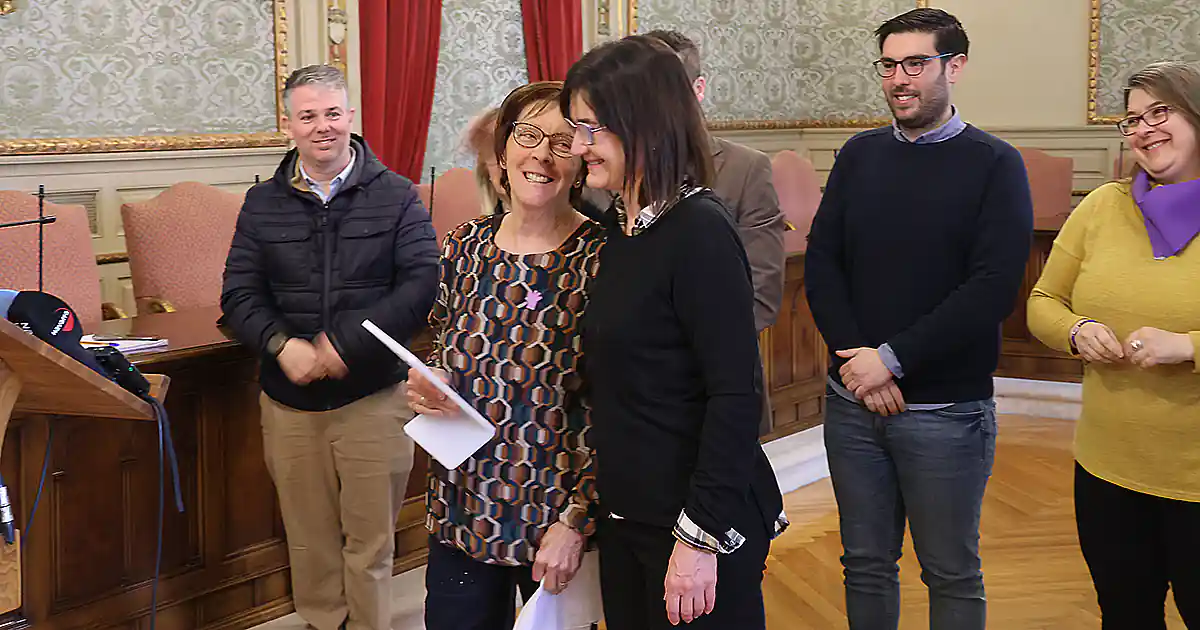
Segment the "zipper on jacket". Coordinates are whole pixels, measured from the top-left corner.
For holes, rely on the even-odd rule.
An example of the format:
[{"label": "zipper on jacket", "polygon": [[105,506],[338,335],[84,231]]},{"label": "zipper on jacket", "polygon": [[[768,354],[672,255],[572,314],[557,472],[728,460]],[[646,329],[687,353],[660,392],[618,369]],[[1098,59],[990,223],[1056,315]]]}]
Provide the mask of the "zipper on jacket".
[{"label": "zipper on jacket", "polygon": [[332,255],[332,240],[329,221],[329,204],[324,202],[320,219],[322,233],[324,254],[322,305],[322,330],[328,332],[331,327],[330,314]]}]

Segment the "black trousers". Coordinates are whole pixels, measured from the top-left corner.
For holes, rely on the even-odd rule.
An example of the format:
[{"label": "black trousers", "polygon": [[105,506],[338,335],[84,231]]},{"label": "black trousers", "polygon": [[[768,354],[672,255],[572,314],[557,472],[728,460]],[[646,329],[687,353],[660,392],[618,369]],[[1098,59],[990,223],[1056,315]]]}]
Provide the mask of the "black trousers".
[{"label": "black trousers", "polygon": [[426,569],[426,587],[425,626],[427,630],[512,630],[516,616],[515,599],[518,589],[524,601],[528,600],[538,588],[538,583],[531,578],[531,567],[514,567],[485,564],[456,549],[443,545],[430,537],[428,562]]},{"label": "black trousers", "polygon": [[678,628],[701,630],[765,630],[765,614],[762,593],[762,583],[769,546],[769,537],[759,518],[751,519],[748,525],[738,525],[738,531],[748,539],[735,553],[721,555],[718,560],[717,600],[713,613],[701,616],[691,623],[673,627],[668,620],[664,599],[664,579],[675,541],[670,529],[620,519],[603,518],[599,524],[600,575],[607,630],[674,630]]},{"label": "black trousers", "polygon": [[1200,503],[1166,499],[1126,489],[1093,476],[1077,463],[1075,470],[1075,509],[1081,548],[1094,582],[1102,615],[1102,630],[1165,630],[1165,602],[1168,586],[1173,590],[1176,604],[1187,627],[1192,630],[1200,630]]}]

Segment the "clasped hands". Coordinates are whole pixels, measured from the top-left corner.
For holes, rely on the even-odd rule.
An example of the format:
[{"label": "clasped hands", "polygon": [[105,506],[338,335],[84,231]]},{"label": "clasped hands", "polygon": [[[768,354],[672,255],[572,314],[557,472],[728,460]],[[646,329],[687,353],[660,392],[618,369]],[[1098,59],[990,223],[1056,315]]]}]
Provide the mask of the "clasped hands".
[{"label": "clasped hands", "polygon": [[1139,368],[1146,369],[1161,365],[1172,365],[1195,360],[1194,348],[1189,334],[1175,333],[1151,327],[1143,327],[1133,332],[1122,343],[1109,327],[1099,322],[1086,322],[1075,333],[1075,347],[1082,359],[1088,362],[1111,364],[1126,361]]},{"label": "clasped hands", "polygon": [[892,373],[883,362],[877,349],[863,347],[838,351],[837,356],[848,360],[839,370],[843,385],[871,411],[882,416],[896,415],[904,411],[906,407],[904,399]]},{"label": "clasped hands", "polygon": [[311,342],[304,339],[294,337],[288,340],[277,357],[278,362],[288,379],[297,385],[302,386],[324,378],[343,379],[348,373],[348,368],[324,332],[322,332]]}]

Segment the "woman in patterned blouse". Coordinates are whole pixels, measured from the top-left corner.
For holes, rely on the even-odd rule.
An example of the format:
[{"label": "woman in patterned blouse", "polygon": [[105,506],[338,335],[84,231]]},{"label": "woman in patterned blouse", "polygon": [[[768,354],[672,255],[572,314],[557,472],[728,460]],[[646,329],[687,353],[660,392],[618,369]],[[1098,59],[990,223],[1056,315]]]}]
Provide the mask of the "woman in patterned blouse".
[{"label": "woman in patterned blouse", "polygon": [[[585,442],[587,415],[579,401],[579,323],[604,239],[603,228],[577,212],[582,184],[582,160],[571,155],[572,130],[556,107],[562,83],[542,82],[520,87],[507,97],[497,114],[495,151],[511,211],[468,221],[445,237],[438,297],[431,316],[436,345],[429,362],[486,417],[498,426],[497,437],[454,471],[432,462],[426,497],[427,527],[431,533],[425,621],[429,630],[499,629],[513,627],[517,587],[527,599],[541,581],[552,593],[562,590],[578,569],[586,538],[594,528],[589,508],[591,452]],[[425,414],[453,413],[453,405],[413,372],[409,382],[409,399],[415,412]]]}]

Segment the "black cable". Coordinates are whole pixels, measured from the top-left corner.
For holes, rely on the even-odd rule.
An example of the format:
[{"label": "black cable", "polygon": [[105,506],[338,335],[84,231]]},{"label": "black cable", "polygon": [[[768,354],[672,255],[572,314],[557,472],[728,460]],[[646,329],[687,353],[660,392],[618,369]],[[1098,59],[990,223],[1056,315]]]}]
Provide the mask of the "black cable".
[{"label": "black cable", "polygon": [[165,488],[166,464],[170,466],[173,482],[177,511],[182,513],[184,509],[181,493],[176,453],[171,435],[168,414],[160,401],[145,393],[142,398],[153,407],[156,420],[158,441],[158,461],[159,481],[157,533],[154,574],[152,580],[152,589],[149,628],[154,630],[156,623],[158,594],[163,546],[165,511]]},{"label": "black cable", "polygon": [[158,443],[158,469],[159,473],[158,486],[157,542],[156,547],[154,575],[153,576],[149,627],[152,630],[156,627],[157,595],[163,545],[164,519],[165,511],[164,437],[163,424],[156,405],[155,409]]},{"label": "black cable", "polygon": [[33,522],[39,506],[42,495],[50,461],[54,422],[52,419],[48,421],[48,429],[47,442],[43,458],[43,464],[33,504],[28,518],[25,525],[26,536],[22,540],[21,545],[23,551],[29,540],[28,534],[32,529]]}]

